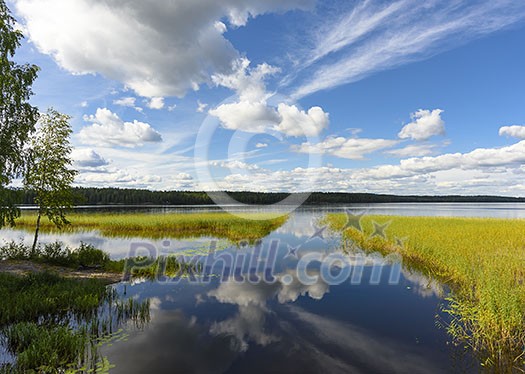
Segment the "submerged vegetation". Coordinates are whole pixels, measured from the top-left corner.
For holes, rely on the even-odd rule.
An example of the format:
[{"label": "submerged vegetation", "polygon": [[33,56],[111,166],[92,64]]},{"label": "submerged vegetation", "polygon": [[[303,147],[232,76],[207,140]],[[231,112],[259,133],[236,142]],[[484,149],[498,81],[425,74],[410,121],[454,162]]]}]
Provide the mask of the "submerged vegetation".
[{"label": "submerged vegetation", "polygon": [[[256,240],[266,236],[286,222],[287,217],[278,217],[274,214],[268,213],[246,213],[241,218],[227,213],[218,212],[211,213],[171,214],[103,213],[71,214],[67,216],[71,224],[62,228],[67,231],[90,230],[97,230],[103,235],[109,237],[139,237],[155,239],[170,238],[184,238],[209,236],[237,241],[246,240]],[[34,213],[25,213],[17,222],[17,226],[29,230],[33,229],[37,218]],[[48,232],[56,230],[52,222],[44,219],[41,223],[41,229]]]},{"label": "submerged vegetation", "polygon": [[[516,369],[523,370],[525,350],[525,220],[462,218],[369,216],[362,219],[363,231],[352,227],[345,230],[343,236],[364,250],[384,253],[399,252],[407,266],[416,267],[450,286],[451,291],[445,311],[453,317],[446,327],[457,343],[469,345],[481,358],[482,365],[498,372],[511,372]],[[332,229],[343,230],[346,216],[340,214],[329,214],[327,220]],[[388,222],[390,222],[383,235],[381,225]]]},{"label": "submerged vegetation", "polygon": [[12,354],[16,354],[16,364],[12,365],[5,365],[2,369],[6,372],[21,372],[35,370],[42,372],[53,372],[67,364],[71,369],[74,362],[81,362],[86,347],[88,343],[87,334],[83,331],[76,331],[64,326],[57,325],[55,326],[43,327],[35,323],[25,322],[12,325],[4,330],[7,351]]},{"label": "submerged vegetation", "polygon": [[88,316],[100,303],[107,295],[108,291],[103,283],[93,279],[79,281],[71,279],[64,279],[49,272],[31,274],[21,277],[0,273],[0,296],[3,301],[0,305],[0,327],[17,322],[25,321],[46,323],[62,320],[72,314],[78,316]]},{"label": "submerged vegetation", "polygon": [[98,347],[119,331],[118,327],[127,321],[132,320],[140,327],[149,320],[149,302],[138,303],[132,300],[122,300],[112,287],[107,287],[102,281],[95,279],[67,279],[51,273],[44,272],[22,276],[0,273],[0,297],[3,301],[0,305],[0,336],[2,336],[3,347],[12,358],[0,364],[0,372],[18,373],[37,372],[41,373],[72,372],[84,372],[103,365],[106,361],[98,355]]},{"label": "submerged vegetation", "polygon": [[0,247],[0,305],[0,345],[11,358],[0,364],[0,373],[22,373],[31,372],[46,373],[69,372],[76,373],[89,372],[106,368],[110,365],[106,358],[99,356],[98,348],[122,332],[119,326],[130,320],[140,329],[149,321],[149,301],[139,302],[132,299],[122,299],[104,279],[93,278],[87,279],[66,278],[50,272],[31,272],[25,275],[15,275],[3,272],[2,265],[14,261],[26,261],[32,263],[76,269],[87,269],[113,272],[126,275],[130,279],[158,279],[163,276],[170,277],[184,276],[198,270],[198,265],[181,262],[176,256],[153,258],[140,257],[120,260],[111,260],[108,254],[89,245],[83,244],[77,249],[71,249],[58,242],[37,247],[35,251],[30,247],[12,242]]}]

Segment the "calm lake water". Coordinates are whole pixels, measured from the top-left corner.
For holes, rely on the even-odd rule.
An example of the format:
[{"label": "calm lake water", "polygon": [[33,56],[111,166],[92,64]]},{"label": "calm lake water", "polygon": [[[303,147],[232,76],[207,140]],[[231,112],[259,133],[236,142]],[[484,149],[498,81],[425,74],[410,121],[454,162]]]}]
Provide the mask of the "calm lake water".
[{"label": "calm lake water", "polygon": [[[441,310],[446,289],[432,279],[376,256],[363,257],[359,252],[346,265],[333,260],[326,268],[326,259],[342,256],[339,237],[325,232],[316,225],[316,218],[329,211],[342,211],[349,208],[358,212],[365,210],[371,214],[493,217],[506,218],[525,218],[525,205],[515,204],[374,204],[349,206],[304,208],[295,211],[284,225],[273,232],[258,245],[237,245],[212,238],[148,240],[137,238],[107,238],[96,232],[88,232],[41,236],[42,242],[59,240],[74,247],[82,240],[110,253],[114,259],[143,254],[184,254],[187,261],[197,258],[200,263],[210,264],[210,276],[166,281],[123,283],[116,286],[120,292],[139,300],[151,299],[152,320],[144,330],[131,330],[129,339],[104,348],[103,353],[115,367],[111,372],[123,373],[407,373],[476,372],[478,368],[468,354],[450,344],[450,338],[439,324],[447,322],[447,317]],[[200,212],[217,208],[119,207],[121,211],[172,212]],[[0,230],[0,239],[30,241],[27,233],[16,230]],[[310,281],[305,283],[299,274],[300,264],[309,265],[304,271]],[[236,269],[224,277],[225,269]],[[116,210],[109,206],[97,209]]]}]

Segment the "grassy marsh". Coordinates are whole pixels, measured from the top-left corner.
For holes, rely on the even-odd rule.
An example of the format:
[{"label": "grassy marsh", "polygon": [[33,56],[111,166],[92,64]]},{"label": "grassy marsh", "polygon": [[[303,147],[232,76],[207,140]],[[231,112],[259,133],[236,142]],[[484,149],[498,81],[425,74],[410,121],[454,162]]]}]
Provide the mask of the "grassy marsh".
[{"label": "grassy marsh", "polygon": [[[447,326],[448,331],[458,343],[469,344],[482,359],[482,365],[499,372],[510,372],[524,369],[525,337],[525,220],[464,218],[378,216],[367,216],[362,219],[363,231],[352,228],[345,229],[343,235],[364,250],[385,253],[400,252],[406,265],[415,267],[449,285],[452,290],[446,311],[454,318]],[[346,222],[346,215],[330,214],[326,219],[332,229],[342,230]],[[391,222],[385,231],[386,238],[376,234],[374,222],[381,224]]]},{"label": "grassy marsh", "polygon": [[[208,236],[236,241],[245,240],[256,240],[266,236],[286,222],[287,216],[277,218],[275,214],[267,213],[246,213],[240,217],[221,212],[212,212],[210,213],[199,213],[183,214],[179,213],[167,214],[132,213],[88,213],[84,214],[74,213],[68,215],[68,219],[72,224],[65,226],[62,230],[66,231],[95,230],[108,237],[138,237],[154,239],[203,237]],[[25,212],[16,222],[17,227],[29,230],[34,230],[37,214]],[[43,219],[41,224],[43,232],[52,232],[58,230],[47,219]]]},{"label": "grassy marsh", "polygon": [[103,281],[95,279],[67,279],[51,273],[44,272],[22,276],[0,273],[0,297],[3,301],[0,305],[0,335],[3,347],[13,358],[7,362],[0,363],[0,372],[19,373],[37,372],[42,373],[72,372],[86,372],[91,369],[103,365],[104,359],[98,356],[98,347],[114,335],[120,325],[132,320],[140,327],[149,320],[149,302],[138,303],[133,300],[123,300],[112,287],[107,287]]},{"label": "grassy marsh", "polygon": [[[106,253],[89,245],[81,244],[79,248],[71,249],[60,243],[53,243],[37,247],[35,251],[25,245],[12,242],[0,247],[0,299],[4,300],[0,305],[0,344],[13,359],[8,362],[0,362],[0,373],[19,373],[33,372],[44,373],[69,372],[81,373],[96,369],[101,372],[111,366],[107,359],[98,355],[98,348],[115,337],[121,324],[131,321],[140,329],[148,322],[150,306],[148,300],[141,302],[120,297],[112,286],[107,286],[107,278],[92,278],[92,271],[113,272],[122,279],[124,273],[128,278],[153,279],[181,276],[194,272],[197,265],[180,262],[176,256],[152,258],[141,257],[112,261]],[[89,269],[89,277],[68,278],[46,271],[40,271],[41,267],[33,266],[27,275],[6,273],[5,264],[18,261],[34,265],[49,265],[43,269],[54,268]]]}]

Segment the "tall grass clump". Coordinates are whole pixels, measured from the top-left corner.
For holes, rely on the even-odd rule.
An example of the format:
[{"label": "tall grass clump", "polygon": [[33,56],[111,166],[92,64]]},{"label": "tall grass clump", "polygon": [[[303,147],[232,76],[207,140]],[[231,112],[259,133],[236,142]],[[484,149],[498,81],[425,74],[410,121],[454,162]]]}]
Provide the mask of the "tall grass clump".
[{"label": "tall grass clump", "polygon": [[36,323],[24,322],[12,325],[5,329],[4,333],[7,351],[11,354],[16,356],[16,364],[8,369],[14,372],[27,372],[36,371],[40,373],[57,373],[59,368],[81,366],[84,364],[84,355],[86,347],[88,343],[88,337],[84,330],[76,331],[70,328],[63,326],[54,326],[47,328],[43,328]]},{"label": "tall grass clump", "polygon": [[[287,216],[277,218],[275,214],[267,213],[247,213],[240,217],[220,212],[210,212],[212,213],[164,214],[134,213],[100,213],[72,214],[68,215],[69,224],[61,229],[66,231],[95,230],[108,237],[138,237],[156,239],[173,238],[213,237],[227,239],[234,241],[247,240],[256,240],[266,236],[286,222]],[[16,221],[17,227],[29,230],[33,229],[35,217],[34,213],[24,213],[21,218]],[[53,223],[43,218],[40,229],[45,232],[52,232],[57,230]]]},{"label": "tall grass clump", "polygon": [[101,303],[108,295],[108,290],[105,284],[96,279],[86,279],[82,280],[66,279],[52,273],[43,272],[31,274],[21,277],[4,273],[0,273],[0,312],[0,326],[4,326],[22,321],[52,323],[66,319],[71,315],[82,316],[89,316]]},{"label": "tall grass clump", "polygon": [[[498,372],[511,372],[524,369],[525,337],[525,220],[466,218],[367,216],[362,221],[364,231],[349,227],[343,233],[344,237],[351,240],[364,250],[386,253],[395,251],[400,253],[408,266],[414,266],[450,286],[451,291],[445,311],[453,317],[447,325],[448,331],[458,344],[467,344],[479,355],[482,365]],[[343,230],[346,220],[345,215],[331,214],[325,219],[334,230]],[[382,223],[391,222],[386,231],[387,239],[374,234],[374,222]]]},{"label": "tall grass clump", "polygon": [[[94,278],[80,279],[66,278],[49,271],[36,271],[23,276],[0,272],[0,341],[7,353],[14,357],[14,362],[0,362],[0,373],[50,373],[69,372],[76,373],[91,372],[112,366],[107,359],[99,356],[98,349],[113,338],[123,323],[132,322],[136,328],[142,328],[149,320],[150,304],[148,300],[142,302],[131,299],[122,299],[113,287],[108,287],[105,280]],[[131,279],[156,279],[193,274],[199,266],[181,261],[175,256],[152,258],[141,257],[119,260],[111,260],[108,254],[89,245],[81,244],[79,248],[71,249],[59,242],[37,247],[34,251],[23,244],[12,242],[0,248],[0,256],[5,263],[26,261],[32,263],[51,265],[75,269],[101,270],[108,272],[125,273]]]},{"label": "tall grass clump", "polygon": [[12,362],[0,363],[0,372],[19,373],[31,373],[88,372],[93,368],[100,366],[103,358],[99,357],[97,348],[115,332],[120,325],[128,321],[134,321],[137,327],[142,327],[149,319],[149,301],[142,302],[123,300],[112,287],[107,287],[103,281],[96,279],[74,279],[64,278],[52,273],[43,272],[22,276],[0,273],[0,340],[5,350],[15,358]]}]

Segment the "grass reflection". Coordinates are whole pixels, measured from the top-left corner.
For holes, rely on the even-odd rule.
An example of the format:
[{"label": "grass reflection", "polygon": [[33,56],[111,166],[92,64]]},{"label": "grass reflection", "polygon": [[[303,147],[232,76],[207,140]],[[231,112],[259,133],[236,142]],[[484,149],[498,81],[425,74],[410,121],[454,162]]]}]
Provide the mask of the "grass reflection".
[{"label": "grass reflection", "polygon": [[[456,343],[469,345],[479,357],[483,366],[501,373],[524,369],[525,327],[525,220],[462,218],[380,216],[369,216],[362,219],[363,231],[352,227],[345,229],[342,235],[364,250],[384,253],[399,252],[403,257],[404,263],[418,269],[450,286],[451,291],[445,311],[452,316],[452,321],[445,326]],[[334,230],[343,230],[347,221],[344,215],[332,214],[327,216],[328,223]],[[385,237],[377,234],[378,222],[390,222]]]}]

